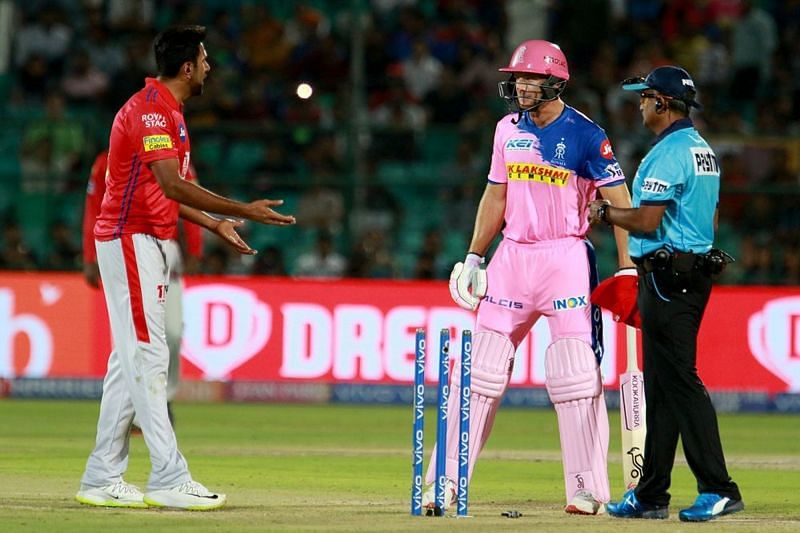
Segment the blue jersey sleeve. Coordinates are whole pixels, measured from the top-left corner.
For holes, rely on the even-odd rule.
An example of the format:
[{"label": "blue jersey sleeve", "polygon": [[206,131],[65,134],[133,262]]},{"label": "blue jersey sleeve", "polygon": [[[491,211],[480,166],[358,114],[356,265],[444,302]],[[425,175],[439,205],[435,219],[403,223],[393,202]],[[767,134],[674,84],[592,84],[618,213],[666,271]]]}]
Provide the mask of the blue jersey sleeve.
[{"label": "blue jersey sleeve", "polygon": [[[667,142],[663,141],[654,149],[659,151],[648,157],[645,163],[639,171],[641,179],[640,205],[664,205],[674,199],[680,188],[685,184],[687,177],[684,158],[679,156],[686,150]],[[668,152],[672,152],[674,156],[670,157]]]},{"label": "blue jersey sleeve", "polygon": [[586,159],[583,167],[581,170],[581,175],[594,181],[598,182],[598,186],[608,186],[617,185],[625,182],[625,176],[614,154],[610,143],[605,133],[598,127],[590,134],[586,147]]}]

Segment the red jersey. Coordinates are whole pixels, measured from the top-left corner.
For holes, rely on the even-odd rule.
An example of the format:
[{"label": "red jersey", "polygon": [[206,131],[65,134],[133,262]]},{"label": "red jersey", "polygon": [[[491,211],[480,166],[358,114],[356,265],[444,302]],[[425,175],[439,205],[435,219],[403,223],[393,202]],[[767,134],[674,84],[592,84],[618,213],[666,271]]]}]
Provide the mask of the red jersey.
[{"label": "red jersey", "polygon": [[[84,263],[96,263],[96,250],[94,242],[94,230],[106,189],[105,179],[107,166],[107,151],[102,151],[97,156],[93,164],[87,188],[85,203],[83,223],[83,257]],[[182,220],[185,253],[196,258],[202,257],[202,228],[196,224]],[[191,164],[185,179],[193,182],[197,181],[196,173],[194,168]],[[174,235],[169,238],[178,240],[178,228],[176,225]]]},{"label": "red jersey", "polygon": [[106,190],[94,230],[96,240],[105,241],[118,238],[123,234],[144,233],[161,239],[175,238],[179,209],[179,204],[165,196],[149,166],[151,162],[172,158],[178,158],[181,178],[185,178],[189,168],[190,156],[190,143],[182,112],[182,105],[176,101],[166,86],[154,78],[147,78],[145,87],[131,97],[116,115],[111,130],[107,170],[105,183]]}]

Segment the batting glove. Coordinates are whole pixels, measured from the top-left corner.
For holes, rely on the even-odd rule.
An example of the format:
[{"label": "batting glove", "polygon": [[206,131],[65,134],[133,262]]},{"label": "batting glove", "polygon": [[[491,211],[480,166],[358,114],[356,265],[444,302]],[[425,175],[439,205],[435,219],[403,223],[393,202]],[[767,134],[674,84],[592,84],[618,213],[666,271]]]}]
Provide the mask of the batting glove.
[{"label": "batting glove", "polygon": [[464,262],[460,262],[456,263],[451,273],[449,284],[451,296],[455,303],[466,310],[474,311],[477,307],[481,299],[485,296],[487,289],[487,278],[486,271],[479,267],[484,262],[484,258],[474,253],[469,253],[466,257]]}]

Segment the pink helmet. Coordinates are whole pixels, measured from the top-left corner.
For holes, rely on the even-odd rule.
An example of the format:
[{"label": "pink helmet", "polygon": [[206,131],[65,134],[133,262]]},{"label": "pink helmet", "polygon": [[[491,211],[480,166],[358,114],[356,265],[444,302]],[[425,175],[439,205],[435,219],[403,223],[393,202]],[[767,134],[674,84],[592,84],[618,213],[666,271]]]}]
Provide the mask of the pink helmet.
[{"label": "pink helmet", "polygon": [[565,80],[569,80],[569,72],[566,57],[558,45],[544,40],[527,40],[520,44],[515,50],[507,67],[498,69],[502,72],[523,72],[546,75]]}]

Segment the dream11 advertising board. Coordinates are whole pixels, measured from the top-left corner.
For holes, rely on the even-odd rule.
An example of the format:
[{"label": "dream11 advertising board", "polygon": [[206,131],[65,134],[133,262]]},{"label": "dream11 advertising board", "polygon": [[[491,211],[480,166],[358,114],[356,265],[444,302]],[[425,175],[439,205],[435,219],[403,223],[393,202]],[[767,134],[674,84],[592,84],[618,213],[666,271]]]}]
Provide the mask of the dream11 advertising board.
[{"label": "dream11 advertising board", "polygon": [[[455,354],[460,350],[460,331],[474,327],[474,315],[453,305],[445,283],[360,280],[311,281],[261,277],[190,277],[184,291],[185,327],[182,350],[184,380],[306,382],[397,385],[412,383],[415,328],[425,327],[428,338],[427,379],[435,381],[439,329],[450,328]],[[0,378],[103,378],[111,341],[102,293],[88,288],[79,274],[25,274],[0,272]],[[800,288],[716,287],[713,292],[699,336],[698,371],[711,392],[800,393]],[[544,352],[551,339],[544,318],[518,348],[511,387],[544,386]],[[625,361],[625,331],[605,313],[604,318],[605,355],[602,363],[605,386],[614,388]]]}]

